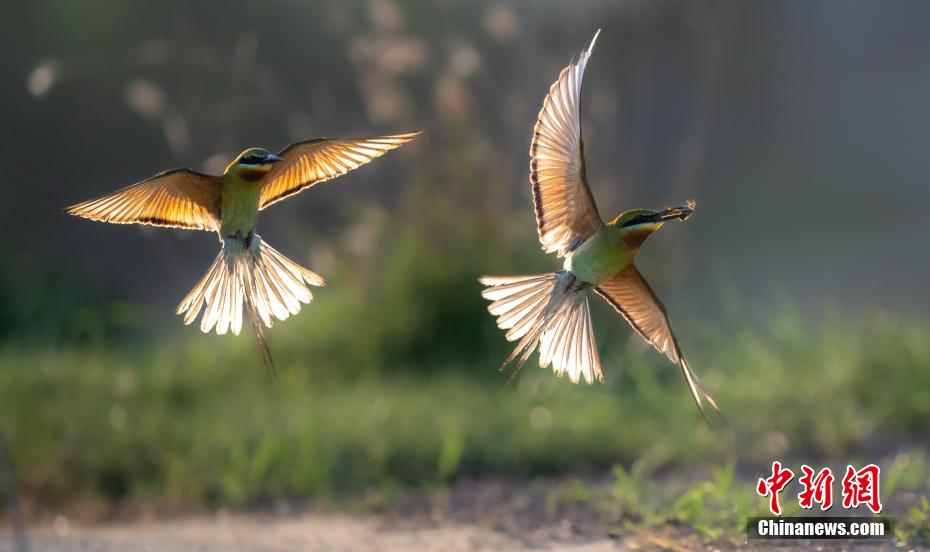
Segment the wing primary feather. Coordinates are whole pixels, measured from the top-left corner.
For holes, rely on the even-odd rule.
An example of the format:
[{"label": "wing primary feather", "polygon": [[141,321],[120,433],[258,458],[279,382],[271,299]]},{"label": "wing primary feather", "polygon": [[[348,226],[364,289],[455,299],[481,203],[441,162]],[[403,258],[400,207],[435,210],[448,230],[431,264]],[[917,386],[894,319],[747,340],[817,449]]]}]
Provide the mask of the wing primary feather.
[{"label": "wing primary feather", "polygon": [[669,322],[666,310],[648,283],[634,266],[630,266],[595,289],[631,326],[643,339],[681,368],[690,392],[701,414],[709,426],[713,427],[705,412],[704,404],[705,400],[723,421],[723,417],[717,403],[707,390],[682,353],[676,337]]},{"label": "wing primary feather", "polygon": [[416,131],[394,135],[331,139],[323,138],[292,144],[278,154],[284,159],[274,167],[265,178],[260,195],[260,210],[321,182],[343,175],[408,142],[422,132]]},{"label": "wing primary feather", "polygon": [[97,221],[121,224],[142,224],[204,230],[215,230],[219,226],[221,182],[217,177],[198,173],[185,168],[162,172],[153,177],[110,194],[67,207],[66,211],[70,214]]},{"label": "wing primary feather", "polygon": [[600,31],[598,30],[587,49],[560,72],[558,79],[552,84],[539,113],[530,148],[530,174],[539,240],[545,252],[556,252],[560,258],[597,232],[603,225],[587,182],[580,119],[580,100],[583,72]]}]

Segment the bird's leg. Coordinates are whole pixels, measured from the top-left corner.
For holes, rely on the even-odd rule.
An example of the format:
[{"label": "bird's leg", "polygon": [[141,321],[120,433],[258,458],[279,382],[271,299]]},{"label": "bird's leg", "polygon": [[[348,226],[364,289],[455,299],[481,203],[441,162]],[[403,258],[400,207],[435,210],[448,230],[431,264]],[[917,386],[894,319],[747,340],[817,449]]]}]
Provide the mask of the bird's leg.
[{"label": "bird's leg", "polygon": [[248,232],[244,237],[240,229],[233,234],[230,235],[226,238],[234,240],[241,245],[246,249],[250,249],[255,233],[254,235],[254,229]]},{"label": "bird's leg", "polygon": [[578,279],[576,275],[569,271],[565,270],[562,273],[557,284],[557,289],[563,293],[578,292],[590,286],[589,283]]},{"label": "bird's leg", "polygon": [[571,289],[575,283],[576,279],[575,275],[567,271],[563,271],[559,276],[557,285],[559,290],[563,293],[568,293]]}]

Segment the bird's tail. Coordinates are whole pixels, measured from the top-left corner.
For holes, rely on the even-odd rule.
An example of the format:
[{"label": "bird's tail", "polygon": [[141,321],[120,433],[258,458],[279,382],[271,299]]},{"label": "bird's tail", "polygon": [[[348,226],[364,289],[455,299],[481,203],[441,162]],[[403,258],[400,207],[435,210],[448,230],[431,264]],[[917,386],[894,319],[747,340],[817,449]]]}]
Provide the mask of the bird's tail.
[{"label": "bird's tail", "polygon": [[308,285],[321,286],[326,283],[322,277],[288,259],[253,233],[244,237],[238,233],[223,240],[223,247],[205,274],[178,306],[176,314],[183,315],[184,324],[191,324],[203,309],[200,328],[205,334],[214,329],[219,335],[230,331],[237,336],[241,330],[243,319],[243,305],[255,332],[265,364],[273,371],[273,364],[264,333],[264,326],[271,327],[275,318],[282,320],[299,312],[302,303],[309,303],[313,296]]},{"label": "bird's tail", "polygon": [[586,382],[603,381],[600,361],[593,333],[588,302],[589,285],[576,279],[572,273],[564,270],[557,273],[526,276],[494,277],[486,276],[478,280],[486,286],[481,295],[492,302],[487,309],[496,317],[498,326],[506,331],[507,341],[519,341],[515,349],[505,361],[504,366],[516,361],[515,374],[529,358],[538,346],[540,351],[540,367],[552,366],[557,376],[567,374],[572,382],[577,383],[583,375]]}]

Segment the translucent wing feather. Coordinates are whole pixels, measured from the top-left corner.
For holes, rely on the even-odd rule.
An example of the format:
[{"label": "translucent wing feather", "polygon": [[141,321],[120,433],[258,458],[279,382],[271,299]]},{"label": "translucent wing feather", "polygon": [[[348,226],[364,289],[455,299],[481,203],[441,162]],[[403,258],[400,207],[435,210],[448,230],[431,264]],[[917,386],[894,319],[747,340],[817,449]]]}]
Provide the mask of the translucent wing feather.
[{"label": "translucent wing feather", "polygon": [[108,195],[68,207],[67,211],[71,214],[97,221],[124,224],[132,223],[203,230],[216,230],[219,224],[220,212],[221,183],[218,178],[185,169],[177,169],[161,173],[151,178]]},{"label": "translucent wing feather", "polygon": [[540,242],[545,252],[557,252],[559,256],[563,256],[599,230],[603,225],[586,179],[579,109],[583,74],[599,31],[586,51],[574,62],[564,69],[546,97],[538,117],[530,150],[530,174]]},{"label": "translucent wing feather", "polygon": [[360,166],[409,141],[420,133],[413,132],[399,135],[335,139],[319,139],[293,144],[278,154],[285,160],[276,164],[265,178],[260,195],[260,210],[268,206],[318,183],[344,174]]}]

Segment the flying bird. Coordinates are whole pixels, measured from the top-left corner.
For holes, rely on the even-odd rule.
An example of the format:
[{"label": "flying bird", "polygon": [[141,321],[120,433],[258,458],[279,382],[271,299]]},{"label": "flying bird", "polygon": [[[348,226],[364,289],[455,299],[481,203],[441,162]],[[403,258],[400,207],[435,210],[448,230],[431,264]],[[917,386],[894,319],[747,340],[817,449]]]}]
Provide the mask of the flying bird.
[{"label": "flying bird", "polygon": [[270,369],[273,365],[263,328],[271,327],[274,319],[283,320],[298,313],[302,303],[309,303],[313,296],[308,286],[321,286],[326,283],[322,277],[287,258],[264,241],[255,231],[259,211],[316,184],[342,175],[409,141],[420,132],[397,135],[333,139],[321,138],[292,144],[276,155],[258,147],[247,149],[229,164],[221,176],[206,175],[186,168],[166,171],[114,193],[68,207],[66,212],[92,220],[121,224],[141,224],[218,232],[222,247],[211,266],[177,308],[176,313],[183,316],[184,324],[191,324],[203,310],[200,327],[205,334],[214,329],[219,334],[240,334],[243,321],[243,308],[256,334],[264,361]]},{"label": "flying bird", "polygon": [[539,349],[539,365],[544,368],[551,366],[558,376],[567,375],[575,384],[583,377],[588,384],[604,380],[591,322],[588,298],[592,291],[604,298],[647,342],[681,368],[695,402],[703,416],[705,401],[719,412],[718,406],[689,365],[671,328],[665,308],[634,263],[635,256],[645,240],[668,220],[689,218],[696,203],[661,210],[635,209],[625,211],[606,224],[602,221],[587,181],[579,111],[583,74],[600,31],[598,30],[587,49],[561,73],[552,85],[539,113],[530,148],[530,177],[539,239],[544,251],[564,258],[563,270],[549,274],[504,277],[484,276],[479,281],[486,286],[481,295],[492,302],[488,308],[509,341],[519,341],[503,366],[516,362],[516,371]]}]

